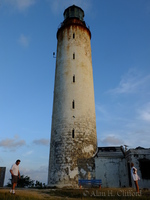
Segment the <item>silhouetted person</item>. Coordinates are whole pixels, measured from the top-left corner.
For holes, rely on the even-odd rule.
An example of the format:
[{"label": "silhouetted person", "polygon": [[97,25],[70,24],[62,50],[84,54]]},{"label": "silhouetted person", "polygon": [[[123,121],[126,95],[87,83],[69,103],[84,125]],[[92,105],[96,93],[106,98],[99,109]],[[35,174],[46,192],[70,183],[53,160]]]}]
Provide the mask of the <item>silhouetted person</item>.
[{"label": "silhouetted person", "polygon": [[12,178],[12,189],[10,190],[10,194],[11,193],[15,194],[15,188],[17,184],[18,179],[18,175],[20,179],[19,165],[21,161],[19,160],[17,160],[15,164],[13,164],[10,170],[10,171]]}]

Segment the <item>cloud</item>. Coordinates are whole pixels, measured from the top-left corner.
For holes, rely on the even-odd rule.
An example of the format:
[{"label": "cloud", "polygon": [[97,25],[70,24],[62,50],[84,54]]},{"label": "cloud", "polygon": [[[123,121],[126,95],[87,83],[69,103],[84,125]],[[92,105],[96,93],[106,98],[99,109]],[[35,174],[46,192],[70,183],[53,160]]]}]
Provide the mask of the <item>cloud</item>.
[{"label": "cloud", "polygon": [[145,121],[150,122],[150,102],[148,103],[144,106],[142,106],[144,107],[138,110],[138,111],[140,119],[144,120]]},{"label": "cloud", "polygon": [[105,116],[108,116],[108,114],[105,108],[104,107],[104,106],[96,104],[95,106],[98,111]]},{"label": "cloud", "polygon": [[32,150],[27,152],[24,154],[24,156],[28,156],[34,153],[33,152]]},{"label": "cloud", "polygon": [[111,118],[111,116],[109,112],[108,113],[108,108],[107,110],[105,105],[95,104],[95,105],[97,116],[96,120],[99,120],[97,121],[102,120],[110,120]]},{"label": "cloud", "polygon": [[19,44],[24,47],[28,47],[29,45],[29,38],[23,34],[21,34],[18,40]]},{"label": "cloud", "polygon": [[120,139],[119,139],[114,136],[107,136],[105,139],[101,140],[101,143],[107,145],[121,145],[125,143]]},{"label": "cloud", "polygon": [[6,4],[14,8],[15,9],[20,10],[18,11],[23,11],[27,9],[36,3],[36,1],[34,0],[5,0],[5,4]]},{"label": "cloud", "polygon": [[47,0],[47,1],[49,4],[53,13],[57,14],[62,13],[62,9],[64,10],[68,7],[74,5],[81,7],[86,13],[89,9],[90,9],[92,4],[91,1],[92,0],[81,1],[83,0],[64,0],[66,1],[59,0],[55,1],[51,0]]},{"label": "cloud", "polygon": [[24,140],[15,139],[17,138],[15,136],[14,139],[10,139],[8,138],[0,141],[0,147],[2,147],[6,149],[15,149],[19,147],[24,146],[26,144]]},{"label": "cloud", "polygon": [[136,93],[140,91],[145,89],[146,87],[150,85],[150,74],[143,76],[138,72],[137,71],[137,70],[132,68],[132,69],[129,70],[127,74],[126,74],[122,77],[118,87],[116,87],[116,88],[109,91],[108,93],[115,94],[123,94]]},{"label": "cloud", "polygon": [[45,139],[41,138],[43,139],[35,140],[32,142],[37,145],[41,145],[48,146],[50,144],[49,139]]},{"label": "cloud", "polygon": [[134,129],[125,130],[124,133],[124,137],[123,135],[125,143],[126,144],[130,147],[128,148],[135,148],[139,146],[147,148],[149,148],[149,143],[150,139],[149,128],[148,126],[144,127],[140,122],[138,126],[138,121],[136,124],[136,128]]},{"label": "cloud", "polygon": [[47,184],[48,170],[48,166],[44,165],[40,166],[39,168],[35,169],[29,169],[25,168],[21,167],[23,168],[20,167],[20,171],[22,175],[28,176],[33,180],[37,180],[39,181]]}]

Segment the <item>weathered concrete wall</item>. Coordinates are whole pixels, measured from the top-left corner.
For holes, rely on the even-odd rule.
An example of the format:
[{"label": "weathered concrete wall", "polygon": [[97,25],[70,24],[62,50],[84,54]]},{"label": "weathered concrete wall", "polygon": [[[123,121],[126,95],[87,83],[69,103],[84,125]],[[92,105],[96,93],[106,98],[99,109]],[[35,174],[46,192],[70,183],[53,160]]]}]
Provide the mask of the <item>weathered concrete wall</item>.
[{"label": "weathered concrete wall", "polygon": [[126,160],[123,158],[95,158],[96,172],[96,179],[101,179],[102,181],[102,186],[105,187],[127,187],[128,185],[128,177],[126,164]]},{"label": "weathered concrete wall", "polygon": [[95,169],[96,179],[102,179],[103,187],[127,187],[131,186],[135,189],[135,185],[133,180],[131,176],[131,169],[130,165],[132,161],[133,162],[138,171],[138,175],[140,176],[139,185],[140,188],[150,188],[150,149],[138,148],[134,149],[130,149],[126,152],[123,152],[122,148],[120,147],[99,147],[98,153],[96,154],[95,159]]},{"label": "weathered concrete wall", "polygon": [[[138,180],[139,186],[141,188],[150,188],[150,149],[138,148],[136,149],[130,149],[127,153],[126,157],[128,164],[129,162],[129,167],[131,162],[135,164],[133,165],[137,168],[137,172],[140,178],[139,182]],[[136,187],[135,186],[134,182],[131,176],[132,187]],[[141,167],[142,162],[143,164]]]},{"label": "weathered concrete wall", "polygon": [[7,167],[0,167],[0,187],[3,187],[4,183],[5,176],[6,168]]},{"label": "weathered concrete wall", "polygon": [[124,155],[120,147],[104,147],[100,148],[96,156],[95,157],[95,167],[96,179],[101,179],[102,181],[102,186],[105,187],[125,187],[129,186],[128,175],[127,167],[127,163]]},{"label": "weathered concrete wall", "polygon": [[[93,79],[90,37],[89,31],[86,26],[81,24],[80,20],[75,19],[58,31],[57,56],[56,62],[55,81],[54,92],[53,109],[52,122],[51,137],[50,152],[49,167],[48,184],[50,185],[62,187],[63,186],[70,186],[74,187],[78,185],[78,159],[90,158],[95,154],[97,147],[96,124]],[[75,77],[75,82],[73,78],[73,77]],[[74,101],[74,107],[72,106]]]}]

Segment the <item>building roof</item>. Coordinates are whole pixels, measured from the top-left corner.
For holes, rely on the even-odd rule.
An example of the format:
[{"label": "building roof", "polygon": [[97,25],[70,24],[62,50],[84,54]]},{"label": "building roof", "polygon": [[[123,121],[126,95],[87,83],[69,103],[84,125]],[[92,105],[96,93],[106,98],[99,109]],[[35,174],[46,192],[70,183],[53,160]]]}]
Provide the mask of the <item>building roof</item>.
[{"label": "building roof", "polygon": [[109,146],[107,147],[98,147],[98,151],[96,155],[94,156],[97,157],[104,157],[117,158],[121,158],[125,157],[125,153],[122,147],[123,146]]}]

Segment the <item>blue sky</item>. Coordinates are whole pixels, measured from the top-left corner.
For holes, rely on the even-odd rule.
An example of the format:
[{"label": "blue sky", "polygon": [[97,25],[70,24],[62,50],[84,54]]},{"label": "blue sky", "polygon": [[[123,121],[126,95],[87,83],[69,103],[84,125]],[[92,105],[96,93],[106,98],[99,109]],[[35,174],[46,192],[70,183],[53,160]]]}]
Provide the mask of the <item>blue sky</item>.
[{"label": "blue sky", "polygon": [[22,174],[29,176],[34,180],[38,180],[47,183],[49,153],[49,149],[54,83],[55,63],[56,59],[52,57],[56,49],[57,44],[56,33],[59,25],[63,20],[63,13],[66,8],[73,4],[81,7],[85,13],[85,21],[90,27],[92,35],[91,41],[93,70],[95,97],[96,121],[98,142],[99,146],[112,146],[128,145],[128,148],[134,148],[138,146],[149,148],[150,140],[150,0],[60,0],[1,0],[0,3],[0,166],[7,166],[5,184],[10,176],[9,172],[10,166],[14,163],[17,158],[21,159],[20,170]]}]

